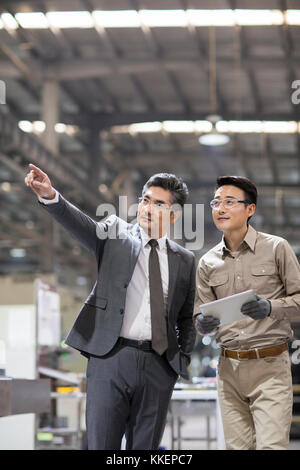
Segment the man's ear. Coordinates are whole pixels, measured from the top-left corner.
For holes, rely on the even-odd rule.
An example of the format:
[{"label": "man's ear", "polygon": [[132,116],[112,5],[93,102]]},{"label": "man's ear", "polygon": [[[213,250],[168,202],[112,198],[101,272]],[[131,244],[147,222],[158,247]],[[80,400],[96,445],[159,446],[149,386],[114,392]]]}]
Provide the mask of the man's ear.
[{"label": "man's ear", "polygon": [[250,204],[246,207],[248,207],[248,217],[255,215],[254,214],[256,209],[256,205],[253,203],[251,204]]}]

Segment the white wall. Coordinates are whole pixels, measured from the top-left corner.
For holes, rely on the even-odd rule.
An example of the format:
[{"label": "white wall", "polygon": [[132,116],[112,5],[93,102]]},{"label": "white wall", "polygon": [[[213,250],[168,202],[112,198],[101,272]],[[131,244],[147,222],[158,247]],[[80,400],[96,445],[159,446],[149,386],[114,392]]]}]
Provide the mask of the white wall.
[{"label": "white wall", "polygon": [[[6,375],[15,378],[36,379],[36,314],[34,305],[2,305],[0,308],[0,339],[5,343],[5,357]],[[35,414],[23,414],[21,415],[14,415],[0,418],[0,450],[33,450],[35,441]]]}]

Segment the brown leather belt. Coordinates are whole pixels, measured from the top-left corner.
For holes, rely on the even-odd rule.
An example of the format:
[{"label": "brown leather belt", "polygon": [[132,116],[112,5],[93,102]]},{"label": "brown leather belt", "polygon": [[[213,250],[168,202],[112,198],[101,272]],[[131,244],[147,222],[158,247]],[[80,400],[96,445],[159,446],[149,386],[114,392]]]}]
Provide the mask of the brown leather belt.
[{"label": "brown leather belt", "polygon": [[282,353],[284,351],[289,349],[286,343],[279,345],[260,349],[256,348],[251,350],[242,351],[232,350],[227,349],[223,347],[221,349],[221,354],[222,356],[240,360],[247,359],[257,359],[266,357],[271,356],[276,356]]}]

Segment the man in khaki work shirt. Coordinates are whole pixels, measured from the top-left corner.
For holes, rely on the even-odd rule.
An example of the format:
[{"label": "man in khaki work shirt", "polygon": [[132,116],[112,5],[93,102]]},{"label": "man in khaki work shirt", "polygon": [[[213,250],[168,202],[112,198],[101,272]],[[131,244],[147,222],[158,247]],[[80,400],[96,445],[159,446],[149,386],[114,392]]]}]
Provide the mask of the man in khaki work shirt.
[{"label": "man in khaki work shirt", "polygon": [[[255,185],[245,177],[225,176],[217,179],[217,187],[211,206],[215,226],[224,233],[222,241],[203,256],[199,262],[196,278],[196,291],[194,315],[197,331],[203,335],[217,333],[216,340],[221,349],[217,373],[217,386],[227,449],[287,449],[291,422],[293,396],[290,364],[287,343],[292,337],[293,333],[290,324],[290,314],[300,313],[300,267],[294,252],[286,240],[280,237],[258,232],[248,223],[256,208],[257,192]],[[220,321],[212,316],[204,317],[200,312],[200,305],[244,291],[253,289],[257,296],[257,300],[243,304],[242,309],[245,319],[221,326]]]}]

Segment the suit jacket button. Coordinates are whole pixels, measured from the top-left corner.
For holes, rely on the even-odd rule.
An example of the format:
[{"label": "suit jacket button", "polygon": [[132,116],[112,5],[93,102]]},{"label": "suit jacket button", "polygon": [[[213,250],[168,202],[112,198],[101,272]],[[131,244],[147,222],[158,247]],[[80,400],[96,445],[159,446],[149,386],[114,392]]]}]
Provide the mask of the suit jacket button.
[{"label": "suit jacket button", "polygon": [[123,314],[124,313],[124,309],[122,307],[120,310],[120,314]]},{"label": "suit jacket button", "polygon": [[128,286],[128,284],[126,282],[124,285],[124,288],[127,288]]}]

